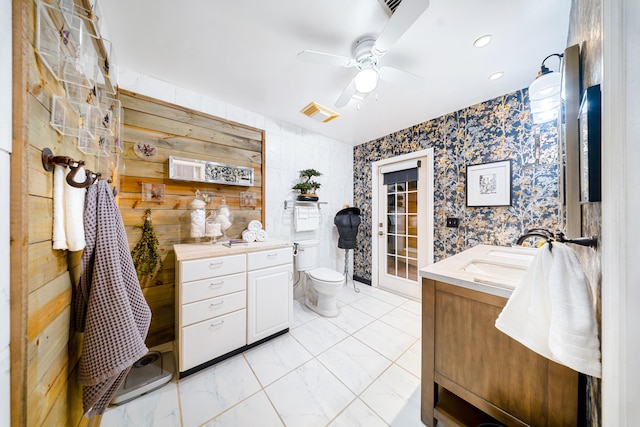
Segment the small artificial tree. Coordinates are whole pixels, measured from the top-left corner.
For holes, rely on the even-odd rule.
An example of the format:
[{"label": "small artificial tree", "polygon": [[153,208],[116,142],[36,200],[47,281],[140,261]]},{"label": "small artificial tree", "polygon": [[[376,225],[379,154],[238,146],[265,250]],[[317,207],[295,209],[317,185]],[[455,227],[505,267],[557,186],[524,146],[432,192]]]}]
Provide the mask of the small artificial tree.
[{"label": "small artificial tree", "polygon": [[300,171],[300,177],[303,181],[293,186],[292,189],[300,191],[302,195],[311,193],[311,194],[315,195],[317,189],[321,187],[321,184],[313,180],[311,178],[322,176],[322,173],[314,169],[306,169]]}]

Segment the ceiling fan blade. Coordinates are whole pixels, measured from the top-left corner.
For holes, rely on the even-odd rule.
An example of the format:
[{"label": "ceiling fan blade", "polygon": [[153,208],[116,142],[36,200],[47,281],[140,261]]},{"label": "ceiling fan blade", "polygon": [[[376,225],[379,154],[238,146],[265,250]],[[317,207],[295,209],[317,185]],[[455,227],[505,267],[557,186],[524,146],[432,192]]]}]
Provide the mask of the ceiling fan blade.
[{"label": "ceiling fan blade", "polygon": [[347,68],[355,65],[356,61],[352,58],[321,52],[309,50],[303,50],[297,55],[300,60],[305,62],[316,63],[339,66]]},{"label": "ceiling fan blade", "polygon": [[376,55],[380,57],[387,53],[391,48],[414,23],[427,9],[429,5],[429,0],[403,0],[395,11],[377,39],[372,50]]},{"label": "ceiling fan blade", "polygon": [[355,81],[355,76],[343,91],[339,97],[336,101],[334,105],[339,108],[346,106],[354,95],[356,94]]},{"label": "ceiling fan blade", "polygon": [[421,76],[405,71],[392,67],[385,66],[379,69],[379,78],[393,84],[409,89],[414,89],[422,87],[425,83],[425,79]]}]

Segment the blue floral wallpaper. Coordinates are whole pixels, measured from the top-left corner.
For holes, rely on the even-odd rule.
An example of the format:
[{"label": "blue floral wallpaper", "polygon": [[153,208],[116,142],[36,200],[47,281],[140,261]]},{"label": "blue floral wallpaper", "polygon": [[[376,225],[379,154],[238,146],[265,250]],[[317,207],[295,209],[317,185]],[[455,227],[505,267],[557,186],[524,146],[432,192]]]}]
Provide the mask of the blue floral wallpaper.
[{"label": "blue floral wallpaper", "polygon": [[[527,89],[523,89],[443,116],[354,147],[354,205],[361,208],[362,220],[358,237],[358,249],[354,250],[354,277],[371,280],[371,213],[372,193],[371,162],[434,147],[434,236],[419,236],[423,239],[433,238],[435,262],[481,243],[500,245],[513,245],[526,229],[537,227],[555,229],[559,228],[559,197],[558,136],[555,122],[535,126],[531,124]],[[508,159],[512,160],[512,205],[503,207],[466,207],[465,181],[467,165]],[[446,228],[445,221],[448,216],[460,218],[460,228]]]}]

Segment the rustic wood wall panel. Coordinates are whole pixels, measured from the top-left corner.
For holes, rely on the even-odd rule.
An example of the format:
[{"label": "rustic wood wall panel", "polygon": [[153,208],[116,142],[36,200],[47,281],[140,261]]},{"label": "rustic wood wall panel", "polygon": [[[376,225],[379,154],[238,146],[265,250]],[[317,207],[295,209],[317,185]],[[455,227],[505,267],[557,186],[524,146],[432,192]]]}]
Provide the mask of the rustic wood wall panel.
[{"label": "rustic wood wall panel", "polygon": [[[145,209],[151,209],[153,225],[158,239],[163,260],[163,268],[152,277],[140,281],[153,314],[147,345],[151,346],[174,340],[175,308],[175,257],[172,249],[174,244],[195,242],[190,237],[189,203],[194,199],[196,190],[213,195],[207,209],[218,209],[224,196],[234,216],[234,223],[227,235],[238,239],[250,220],[256,219],[264,222],[263,131],[214,117],[127,91],[120,91],[119,96],[123,109],[123,152],[121,156],[118,178],[118,201],[131,248],[140,240],[141,232],[137,225],[142,225]],[[169,179],[169,155],[254,168],[255,184],[251,187],[173,180]],[[165,184],[165,202],[146,202],[141,199],[142,183]],[[157,155],[150,159],[141,159],[134,153],[134,144],[141,141],[148,141],[157,147]],[[240,206],[240,192],[256,192],[257,204],[255,208],[244,208]]]},{"label": "rustic wood wall panel", "polygon": [[88,169],[98,170],[99,159],[78,151],[75,138],[60,136],[50,125],[52,95],[65,95],[64,87],[48,70],[36,55],[35,47],[36,1],[13,1],[13,109],[13,143],[11,161],[11,197],[10,206],[11,228],[11,404],[12,426],[83,426],[89,424],[89,420],[83,417],[81,387],[77,384],[76,369],[80,351],[80,336],[71,330],[71,303],[73,291],[79,280],[80,252],[70,253],[51,249],[53,175],[43,169],[41,161],[42,148],[49,147],[55,154],[85,160]]}]

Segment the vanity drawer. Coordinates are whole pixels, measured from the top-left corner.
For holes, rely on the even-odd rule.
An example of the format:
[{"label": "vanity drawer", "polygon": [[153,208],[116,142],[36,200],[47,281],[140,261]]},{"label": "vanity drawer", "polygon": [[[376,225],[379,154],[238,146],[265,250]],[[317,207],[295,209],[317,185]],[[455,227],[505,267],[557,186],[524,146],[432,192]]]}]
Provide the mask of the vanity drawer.
[{"label": "vanity drawer", "polygon": [[293,262],[293,252],[291,247],[256,252],[247,253],[247,269],[248,271],[259,269],[266,268]]},{"label": "vanity drawer", "polygon": [[246,290],[246,272],[227,276],[211,278],[183,284],[180,289],[182,293],[181,303],[186,304],[235,292]]},{"label": "vanity drawer", "polygon": [[186,261],[181,262],[180,279],[182,283],[208,278],[233,274],[245,271],[246,263],[246,258],[244,254],[237,255]]},{"label": "vanity drawer", "polygon": [[246,342],[246,309],[227,314],[182,328],[180,371],[184,371],[211,360],[224,354],[244,346]]},{"label": "vanity drawer", "polygon": [[242,291],[229,294],[218,297],[183,305],[182,310],[181,326],[185,326],[218,316],[226,314],[246,307],[246,292]]}]

